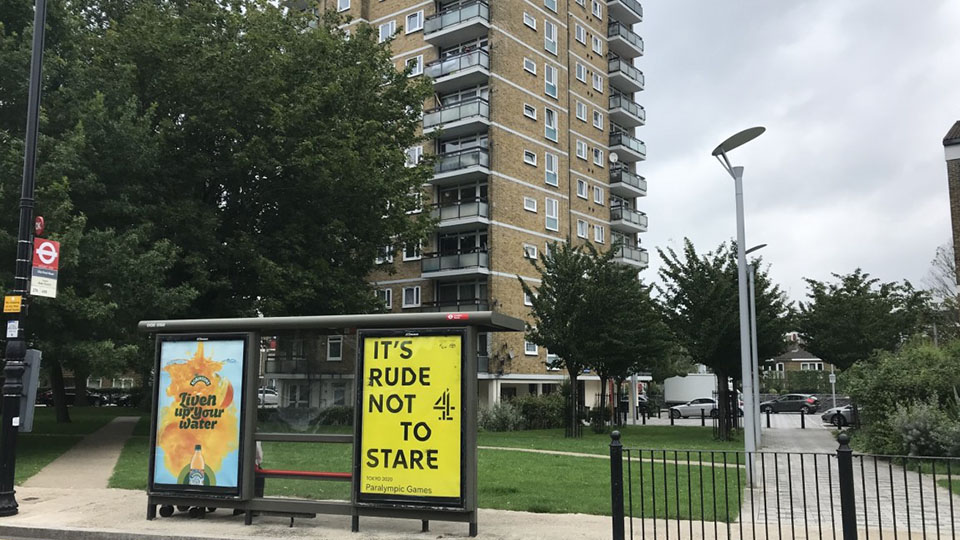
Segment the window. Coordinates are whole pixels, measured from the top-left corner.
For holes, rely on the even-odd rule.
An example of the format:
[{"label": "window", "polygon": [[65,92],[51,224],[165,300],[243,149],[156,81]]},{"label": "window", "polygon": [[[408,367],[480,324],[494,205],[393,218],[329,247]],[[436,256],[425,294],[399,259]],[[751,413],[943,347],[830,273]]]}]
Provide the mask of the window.
[{"label": "window", "polygon": [[545,223],[545,228],[549,230],[558,231],[559,229],[559,201],[555,199],[547,198],[545,200],[545,212],[546,216]]},{"label": "window", "polygon": [[530,356],[538,356],[538,346],[533,343],[528,341],[524,341],[524,351],[525,355]]},{"label": "window", "polygon": [[557,115],[556,111],[545,107],[545,138],[546,138],[555,142],[558,140],[557,121]]},{"label": "window", "polygon": [[603,188],[594,185],[594,202],[597,204],[604,205],[604,192]]},{"label": "window", "polygon": [[578,140],[576,143],[576,156],[581,159],[586,160],[587,158],[588,149],[587,145],[584,141]]},{"label": "window", "polygon": [[417,260],[421,259],[421,246],[419,242],[415,244],[407,244],[404,246],[403,257],[402,257],[404,261],[408,261]]},{"label": "window", "polygon": [[327,341],[327,361],[342,361],[342,350],[343,336],[328,336]]},{"label": "window", "polygon": [[602,77],[598,74],[594,73],[592,78],[593,82],[593,88],[601,93],[603,90],[603,81]]},{"label": "window", "polygon": [[781,372],[785,371],[784,370],[784,364],[782,363],[777,363],[776,366],[776,371]]},{"label": "window", "polygon": [[403,287],[402,308],[415,307],[419,307],[421,304],[421,290],[420,286],[415,286],[411,287]]},{"label": "window", "polygon": [[413,146],[415,147],[408,148],[405,152],[406,157],[405,166],[409,168],[410,167],[414,167],[418,165],[421,159],[423,151],[423,146]]},{"label": "window", "polygon": [[537,70],[537,66],[535,62],[527,58],[523,58],[523,64],[524,70],[536,76]]},{"label": "window", "polygon": [[581,238],[587,238],[588,234],[588,225],[586,221],[577,219],[577,236]]},{"label": "window", "polygon": [[595,0],[593,0],[592,3],[592,12],[594,16],[598,17],[602,17],[602,7],[599,1]]},{"label": "window", "polygon": [[338,12],[340,12],[345,11],[350,9],[350,0],[338,0],[337,7]]},{"label": "window", "polygon": [[409,14],[406,18],[405,33],[409,34],[423,29],[424,19],[423,12],[422,10],[417,12]]},{"label": "window", "polygon": [[537,26],[536,19],[528,13],[524,12],[523,15],[523,23],[532,29],[536,30]]},{"label": "window", "polygon": [[524,163],[529,165],[536,166],[537,164],[537,154],[533,152],[528,150],[524,150],[523,159]]},{"label": "window", "polygon": [[417,56],[413,57],[406,60],[405,64],[408,68],[412,66],[409,76],[415,76],[423,74],[423,58],[422,54]]},{"label": "window", "polygon": [[592,40],[592,49],[595,53],[599,54],[603,54],[603,50],[602,41],[599,37],[593,35]]},{"label": "window", "polygon": [[558,157],[554,154],[545,151],[545,183],[552,186],[558,186]]},{"label": "window", "polygon": [[602,149],[594,148],[593,151],[593,160],[594,164],[603,167],[603,162],[604,152]]},{"label": "window", "polygon": [[586,32],[583,26],[576,24],[575,29],[575,39],[582,44],[586,45]]},{"label": "window", "polygon": [[537,200],[533,198],[529,197],[523,197],[523,206],[524,210],[536,213],[537,211]]},{"label": "window", "polygon": [[524,257],[530,259],[537,259],[537,248],[535,245],[527,244],[523,244],[523,249]]},{"label": "window", "polygon": [[393,263],[393,248],[394,247],[390,246],[379,247],[375,261],[376,264]]},{"label": "window", "polygon": [[527,117],[536,120],[537,116],[536,111],[538,110],[532,105],[524,103],[523,108],[523,114]]},{"label": "window", "polygon": [[545,76],[545,94],[551,97],[557,98],[558,95],[557,78],[558,69],[546,63],[544,72]]},{"label": "window", "polygon": [[600,243],[605,243],[605,226],[595,225],[594,228],[594,238],[595,242]]},{"label": "window", "polygon": [[585,104],[577,100],[576,109],[576,117],[580,120],[586,122],[587,120],[587,108]]},{"label": "window", "polygon": [[309,407],[310,401],[310,383],[291,383],[286,386],[286,391],[284,394],[287,407],[300,408],[304,408]]},{"label": "window", "polygon": [[395,32],[395,21],[390,21],[380,25],[379,28],[379,37],[378,42],[381,43],[389,39]]},{"label": "window", "polygon": [[338,406],[342,406],[346,404],[347,387],[347,383],[343,382],[333,382],[331,386],[333,393],[333,405]]},{"label": "window", "polygon": [[599,129],[603,130],[603,114],[597,110],[593,110],[593,126]]},{"label": "window", "polygon": [[578,179],[577,184],[577,193],[578,197],[585,199],[589,198],[588,197],[588,186],[586,181],[582,179]]},{"label": "window", "polygon": [[578,62],[577,61],[575,70],[576,74],[576,78],[580,81],[586,83],[586,69],[584,65]]},{"label": "window", "polygon": [[384,306],[388,309],[392,309],[392,289],[388,288],[386,289],[379,289],[377,292],[377,297],[383,302]]},{"label": "window", "polygon": [[555,12],[557,12],[557,0],[544,0],[544,5],[549,9]]},{"label": "window", "polygon": [[544,19],[544,48],[549,52],[557,55],[557,29],[556,25]]},{"label": "window", "polygon": [[531,295],[530,295],[525,292],[524,291],[524,295],[523,302],[525,306],[532,306],[533,304]]}]

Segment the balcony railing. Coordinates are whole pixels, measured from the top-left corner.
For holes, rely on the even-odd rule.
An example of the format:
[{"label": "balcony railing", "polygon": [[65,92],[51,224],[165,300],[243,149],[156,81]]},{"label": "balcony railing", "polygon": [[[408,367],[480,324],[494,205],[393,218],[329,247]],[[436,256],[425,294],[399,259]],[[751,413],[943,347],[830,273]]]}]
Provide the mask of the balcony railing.
[{"label": "balcony railing", "polygon": [[611,209],[611,221],[624,221],[645,229],[648,225],[648,219],[645,213],[621,206],[613,206]]},{"label": "balcony railing", "polygon": [[479,268],[489,268],[488,252],[484,249],[468,252],[436,253],[424,253],[421,262],[421,269],[422,273]]},{"label": "balcony railing", "polygon": [[628,185],[644,192],[647,192],[647,183],[644,177],[635,174],[624,168],[617,168],[610,171],[610,185],[620,183]]},{"label": "balcony railing", "polygon": [[489,310],[489,301],[485,298],[468,298],[464,299],[445,300],[430,302],[423,302],[421,309],[422,312],[446,312],[448,311],[459,312],[485,311]]},{"label": "balcony railing", "polygon": [[432,205],[431,213],[431,217],[436,218],[442,221],[447,220],[452,220],[471,217],[480,217],[487,218],[489,213],[489,206],[486,198],[478,198],[471,201],[460,201],[454,204],[447,204],[437,203]]},{"label": "balcony railing", "polygon": [[618,73],[622,75],[636,84],[643,88],[645,84],[645,78],[643,73],[625,60],[618,57],[616,58],[610,58],[608,61],[608,74],[612,76]]},{"label": "balcony railing", "polygon": [[435,174],[439,174],[471,167],[476,166],[489,167],[489,151],[485,148],[476,148],[472,149],[438,155],[435,164]]},{"label": "balcony railing", "polygon": [[270,356],[266,359],[264,368],[266,373],[289,374],[295,374],[313,372],[318,367],[316,363],[308,361],[305,356],[285,356],[280,357]]},{"label": "balcony railing", "polygon": [[475,18],[479,18],[485,21],[489,21],[489,7],[486,1],[478,0],[477,1],[460,3],[450,8],[430,16],[425,19],[424,28],[424,35],[426,36],[457,24],[468,21]]},{"label": "balcony railing", "polygon": [[610,146],[621,145],[645,157],[646,155],[646,150],[645,143],[623,132],[612,132],[610,136]]},{"label": "balcony railing", "polygon": [[621,94],[615,94],[610,96],[609,101],[609,109],[622,109],[634,116],[645,122],[645,108]]},{"label": "balcony railing", "polygon": [[479,97],[475,97],[454,104],[429,110],[424,113],[423,121],[424,129],[428,129],[463,120],[475,117],[489,119],[489,104],[487,100]]},{"label": "balcony railing", "polygon": [[608,38],[614,38],[618,37],[622,38],[639,49],[642,55],[644,48],[643,38],[631,31],[629,27],[619,22],[611,21],[608,27]]},{"label": "balcony railing", "polygon": [[454,56],[441,59],[428,63],[425,67],[425,74],[430,77],[435,79],[456,73],[472,67],[478,66],[489,69],[489,56],[486,50],[480,49]]},{"label": "balcony railing", "polygon": [[640,263],[646,265],[649,263],[649,254],[646,249],[630,246],[622,245],[617,248],[617,257]]},{"label": "balcony railing", "polygon": [[[623,6],[626,10],[630,12],[630,16],[626,18],[631,22],[640,22],[643,17],[643,10],[641,4],[636,0],[616,0],[608,3],[608,5],[616,3]],[[609,8],[612,15],[619,11],[619,6]]]}]

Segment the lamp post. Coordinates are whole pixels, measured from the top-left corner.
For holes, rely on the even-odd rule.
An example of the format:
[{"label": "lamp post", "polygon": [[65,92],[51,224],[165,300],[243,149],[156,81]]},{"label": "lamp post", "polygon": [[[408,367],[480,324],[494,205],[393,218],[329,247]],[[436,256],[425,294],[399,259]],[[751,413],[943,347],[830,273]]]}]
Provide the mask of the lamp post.
[{"label": "lamp post", "polygon": [[[753,399],[755,407],[759,407],[759,368],[760,370],[757,336],[756,294],[755,273],[755,267],[752,263],[748,265],[748,281],[749,289],[751,322],[750,326],[751,330],[751,351],[752,355],[751,366],[753,389]],[[761,427],[758,416],[752,427],[755,433],[755,443],[758,448],[762,445]],[[759,250],[767,246],[767,244],[761,244],[745,250],[745,256],[751,253]]]},{"label": "lamp post", "polygon": [[[22,296],[27,295],[31,270],[36,158],[43,49],[45,36],[46,0],[36,0],[34,19],[31,65],[29,83],[24,163],[20,205],[16,268],[13,295]],[[25,307],[11,316],[11,321],[17,321],[16,335],[8,339],[5,350],[2,423],[2,442],[0,446],[0,517],[18,514],[18,504],[15,497],[14,479],[16,460],[16,441],[18,432],[20,403],[23,386],[24,360],[26,354]]]},{"label": "lamp post", "polygon": [[745,447],[749,464],[746,468],[746,482],[748,487],[753,487],[753,460],[757,449],[754,424],[757,412],[753,394],[753,379],[750,368],[751,360],[751,347],[748,317],[747,270],[746,266],[742,179],[743,166],[732,166],[727,156],[728,152],[756,138],[766,130],[762,127],[755,127],[738,132],[724,141],[714,149],[712,153],[734,180],[736,201],[738,273],[741,365],[741,376],[744,398],[744,421],[750,428],[744,430]]}]

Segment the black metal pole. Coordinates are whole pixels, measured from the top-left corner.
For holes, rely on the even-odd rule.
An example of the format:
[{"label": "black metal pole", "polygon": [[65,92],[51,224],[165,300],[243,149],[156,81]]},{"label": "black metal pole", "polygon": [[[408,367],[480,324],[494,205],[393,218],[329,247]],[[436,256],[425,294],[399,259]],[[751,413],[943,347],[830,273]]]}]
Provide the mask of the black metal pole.
[{"label": "black metal pole", "polygon": [[806,414],[804,409],[801,409],[800,413],[801,423],[801,429],[805,429],[805,418]]},{"label": "black metal pole", "polygon": [[843,540],[857,540],[857,530],[852,453],[849,443],[850,437],[845,433],[841,433],[838,438],[839,446],[837,451],[838,467],[838,477],[840,496]]},{"label": "black metal pole", "polygon": [[622,459],[622,445],[620,441],[620,431],[614,431],[611,434],[610,453],[611,483],[612,527],[613,536],[613,540],[624,540],[625,535],[624,518],[623,484]]},{"label": "black metal pole", "polygon": [[[46,0],[36,0],[34,21],[31,65],[29,87],[24,162],[20,208],[18,241],[13,294],[26,297],[30,277],[34,210],[35,177],[43,48],[44,44],[46,12]],[[17,336],[8,340],[6,344],[3,388],[2,437],[0,444],[0,516],[10,516],[19,513],[14,488],[16,457],[16,445],[18,432],[20,401],[23,388],[22,380],[26,350],[25,331],[25,304],[18,313],[12,315],[10,319],[18,322]]]}]

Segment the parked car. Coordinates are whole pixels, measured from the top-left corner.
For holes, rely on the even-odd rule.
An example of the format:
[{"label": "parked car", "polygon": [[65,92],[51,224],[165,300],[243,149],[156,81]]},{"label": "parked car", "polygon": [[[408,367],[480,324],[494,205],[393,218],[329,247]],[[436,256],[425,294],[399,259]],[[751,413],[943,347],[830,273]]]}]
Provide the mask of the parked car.
[{"label": "parked car", "polygon": [[263,408],[275,408],[279,407],[279,394],[275,389],[263,387],[258,388],[258,407]]},{"label": "parked car", "polygon": [[764,413],[771,412],[775,413],[784,412],[803,412],[807,414],[811,414],[817,411],[819,400],[814,396],[807,394],[787,394],[775,399],[760,403],[760,411]]},{"label": "parked car", "polygon": [[[717,402],[714,398],[696,398],[684,404],[671,407],[670,412],[671,417],[675,418],[699,417],[702,411],[712,417],[717,417],[718,413]],[[739,400],[739,415],[743,417],[743,402]]]},{"label": "parked car", "polygon": [[[41,405],[54,406],[53,389],[48,389],[37,393],[36,403]],[[93,406],[101,406],[107,402],[102,395],[94,391],[87,390],[86,394],[87,398],[87,404]],[[68,406],[74,406],[76,399],[76,388],[65,388],[65,401]]]},{"label": "parked car", "polygon": [[842,427],[855,423],[859,412],[851,405],[831,408],[824,412],[821,417],[824,423],[829,423],[837,427]]}]

